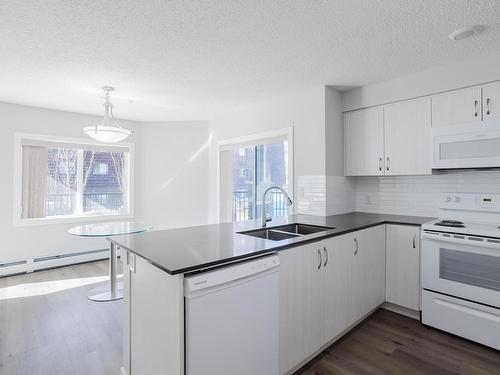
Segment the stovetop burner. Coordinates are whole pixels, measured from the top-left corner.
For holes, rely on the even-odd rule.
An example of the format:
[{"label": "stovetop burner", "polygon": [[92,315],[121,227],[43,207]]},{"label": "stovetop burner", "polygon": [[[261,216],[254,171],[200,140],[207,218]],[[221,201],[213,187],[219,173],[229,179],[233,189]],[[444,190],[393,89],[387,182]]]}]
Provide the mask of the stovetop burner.
[{"label": "stovetop burner", "polygon": [[435,225],[440,226],[450,227],[461,228],[465,228],[465,224],[463,222],[455,220],[443,220],[435,224]]}]

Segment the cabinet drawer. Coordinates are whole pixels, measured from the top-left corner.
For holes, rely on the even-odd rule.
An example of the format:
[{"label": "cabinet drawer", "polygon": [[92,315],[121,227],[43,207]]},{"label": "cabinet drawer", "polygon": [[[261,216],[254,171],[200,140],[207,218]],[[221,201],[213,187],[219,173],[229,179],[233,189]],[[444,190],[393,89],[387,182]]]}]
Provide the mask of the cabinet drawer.
[{"label": "cabinet drawer", "polygon": [[500,309],[490,307],[444,295],[424,290],[422,293],[422,322],[428,325],[457,335],[497,349],[500,349],[500,315]]}]

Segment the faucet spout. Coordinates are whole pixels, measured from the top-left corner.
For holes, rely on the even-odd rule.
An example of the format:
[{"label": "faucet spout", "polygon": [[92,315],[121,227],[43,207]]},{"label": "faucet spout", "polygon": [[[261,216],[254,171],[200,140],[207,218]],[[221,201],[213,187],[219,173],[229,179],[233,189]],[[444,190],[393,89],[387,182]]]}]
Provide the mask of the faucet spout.
[{"label": "faucet spout", "polygon": [[277,190],[281,191],[284,195],[288,205],[289,206],[293,205],[293,202],[286,191],[282,188],[277,186],[272,186],[265,190],[263,194],[262,203],[263,207],[262,208],[262,227],[266,227],[267,222],[272,220],[271,218],[267,218],[266,210],[266,206],[265,202],[266,202],[267,193],[272,190]]}]

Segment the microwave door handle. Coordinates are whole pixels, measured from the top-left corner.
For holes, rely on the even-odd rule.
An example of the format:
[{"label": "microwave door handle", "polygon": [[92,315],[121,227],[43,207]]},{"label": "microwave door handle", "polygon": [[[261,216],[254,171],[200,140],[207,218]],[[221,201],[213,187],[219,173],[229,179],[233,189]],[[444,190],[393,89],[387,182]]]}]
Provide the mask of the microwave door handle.
[{"label": "microwave door handle", "polygon": [[[491,249],[500,250],[500,243],[497,244],[485,241],[478,241],[466,239],[462,239],[451,237],[444,237],[439,234],[430,234],[424,232],[422,235],[422,239],[427,239],[445,243],[453,243],[463,245],[467,245],[471,246]],[[475,237],[473,236],[468,236],[464,235],[464,237]]]}]

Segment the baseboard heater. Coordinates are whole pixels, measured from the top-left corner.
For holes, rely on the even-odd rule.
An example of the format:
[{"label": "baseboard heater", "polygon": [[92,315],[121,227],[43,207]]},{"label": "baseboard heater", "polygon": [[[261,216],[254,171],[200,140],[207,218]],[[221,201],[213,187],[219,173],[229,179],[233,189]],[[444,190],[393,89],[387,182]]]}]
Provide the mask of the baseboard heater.
[{"label": "baseboard heater", "polygon": [[0,263],[0,277],[9,276],[19,274],[30,273],[36,271],[70,265],[105,259],[109,258],[109,249],[101,249],[99,250],[95,250],[65,254],[54,255],[24,260]]}]

